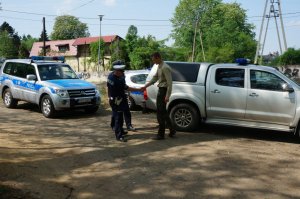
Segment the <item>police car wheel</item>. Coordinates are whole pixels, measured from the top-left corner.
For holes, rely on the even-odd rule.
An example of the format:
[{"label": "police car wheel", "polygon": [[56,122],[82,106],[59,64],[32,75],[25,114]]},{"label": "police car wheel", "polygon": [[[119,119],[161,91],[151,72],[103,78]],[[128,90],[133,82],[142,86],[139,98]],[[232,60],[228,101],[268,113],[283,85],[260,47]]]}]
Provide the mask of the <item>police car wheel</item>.
[{"label": "police car wheel", "polygon": [[86,113],[92,114],[97,112],[99,108],[99,106],[91,106],[93,107],[88,107],[84,109]]},{"label": "police car wheel", "polygon": [[10,108],[14,108],[16,107],[18,102],[17,100],[13,98],[12,94],[9,88],[7,88],[3,93],[3,97],[2,95],[4,105],[6,106],[4,107]]},{"label": "police car wheel", "polygon": [[46,95],[42,98],[41,105],[41,110],[43,114],[46,118],[50,118],[54,117],[55,113],[55,110],[51,97],[47,95]]}]

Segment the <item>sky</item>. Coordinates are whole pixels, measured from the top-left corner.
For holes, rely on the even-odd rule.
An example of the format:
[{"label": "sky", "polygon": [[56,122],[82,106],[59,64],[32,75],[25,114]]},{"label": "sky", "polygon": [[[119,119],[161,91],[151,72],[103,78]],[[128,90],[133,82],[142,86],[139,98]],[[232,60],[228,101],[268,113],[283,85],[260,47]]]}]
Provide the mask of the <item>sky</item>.
[{"label": "sky", "polygon": [[[125,38],[127,32],[130,25],[134,25],[137,27],[139,36],[144,36],[151,35],[160,40],[168,38],[172,31],[172,25],[169,20],[173,17],[177,5],[179,4],[180,0],[50,0],[0,0],[1,4],[0,17],[0,25],[5,21],[11,25],[20,36],[29,34],[34,37],[40,37],[42,29],[42,18],[46,17],[46,29],[49,37],[55,21],[55,16],[66,14],[72,15],[78,17],[80,21],[87,24],[91,36],[100,36],[100,24],[99,15],[104,15],[101,24],[101,35],[118,35]],[[281,0],[282,15],[287,43],[287,47],[300,48],[300,0]],[[258,38],[265,4],[266,0],[223,0],[224,3],[231,3],[236,2],[240,4],[243,9],[245,9],[248,17],[248,22],[255,25],[256,40]],[[274,19],[270,19],[267,37],[266,38],[264,54],[271,52],[280,51],[277,33]],[[282,46],[283,45],[281,27],[279,27]],[[166,44],[172,45],[173,41],[171,38]],[[267,12],[270,7],[268,2]]]}]

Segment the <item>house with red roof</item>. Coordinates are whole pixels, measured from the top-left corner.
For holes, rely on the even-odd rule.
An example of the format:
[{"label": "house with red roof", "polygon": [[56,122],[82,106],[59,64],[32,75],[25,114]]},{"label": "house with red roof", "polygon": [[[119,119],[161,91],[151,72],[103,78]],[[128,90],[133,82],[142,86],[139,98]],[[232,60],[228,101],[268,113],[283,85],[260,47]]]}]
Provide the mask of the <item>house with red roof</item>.
[{"label": "house with red roof", "polygon": [[[69,65],[73,67],[74,70],[79,71],[95,71],[96,69],[95,63],[91,64],[88,60],[90,57],[90,44],[94,42],[98,42],[100,37],[84,37],[80,38],[68,40],[64,40],[46,41],[45,44],[46,52],[46,56],[65,56],[66,61]],[[123,39],[117,35],[110,35],[108,36],[103,36],[101,37],[105,44],[104,53],[104,65],[108,63],[111,57],[110,45]],[[30,56],[38,56],[43,54],[43,42],[35,42],[32,47],[30,54]]]}]

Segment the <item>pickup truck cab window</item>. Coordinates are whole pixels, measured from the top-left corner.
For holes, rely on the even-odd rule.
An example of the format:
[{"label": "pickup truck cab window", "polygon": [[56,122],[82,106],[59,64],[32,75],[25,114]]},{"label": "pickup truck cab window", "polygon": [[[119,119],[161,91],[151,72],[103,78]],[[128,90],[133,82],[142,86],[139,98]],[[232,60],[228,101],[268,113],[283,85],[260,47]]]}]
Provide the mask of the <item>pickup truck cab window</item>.
[{"label": "pickup truck cab window", "polygon": [[282,85],[286,84],[286,82],[274,74],[264,71],[254,70],[250,70],[250,81],[251,89],[257,89],[273,91],[284,91]]},{"label": "pickup truck cab window", "polygon": [[216,73],[215,80],[218,85],[233,87],[238,87],[243,88],[244,86],[244,78],[245,70],[243,69],[225,68],[218,68],[216,71]]}]

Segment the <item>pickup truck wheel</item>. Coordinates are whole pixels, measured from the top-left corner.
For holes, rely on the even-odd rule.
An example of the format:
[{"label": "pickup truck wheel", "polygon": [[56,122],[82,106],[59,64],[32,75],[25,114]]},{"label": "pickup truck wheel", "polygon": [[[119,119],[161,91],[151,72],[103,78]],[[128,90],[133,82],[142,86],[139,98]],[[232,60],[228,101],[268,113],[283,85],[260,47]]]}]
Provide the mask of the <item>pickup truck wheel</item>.
[{"label": "pickup truck wheel", "polygon": [[4,105],[6,106],[4,107],[11,108],[16,108],[18,102],[17,100],[13,98],[12,94],[9,88],[7,88],[3,93],[3,97],[2,95]]},{"label": "pickup truck wheel", "polygon": [[298,142],[300,142],[300,121],[295,131],[294,135]]},{"label": "pickup truck wheel", "polygon": [[42,98],[41,103],[41,110],[43,114],[46,118],[52,118],[54,117],[56,112],[51,98],[49,95],[46,95]]},{"label": "pickup truck wheel", "polygon": [[188,104],[177,104],[171,109],[170,116],[172,122],[176,130],[183,131],[192,131],[196,129],[199,122],[200,122],[200,118],[198,113],[196,109],[192,105]]},{"label": "pickup truck wheel", "polygon": [[98,111],[99,107],[100,106],[90,106],[92,107],[88,107],[84,109],[86,113],[91,114],[96,113]]}]

